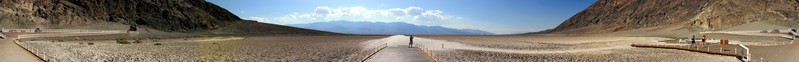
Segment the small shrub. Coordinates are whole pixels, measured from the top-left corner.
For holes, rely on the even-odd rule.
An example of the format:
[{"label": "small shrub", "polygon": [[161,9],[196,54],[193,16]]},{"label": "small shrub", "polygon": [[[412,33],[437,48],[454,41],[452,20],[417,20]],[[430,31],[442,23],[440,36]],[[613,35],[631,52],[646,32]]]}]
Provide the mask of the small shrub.
[{"label": "small shrub", "polygon": [[160,43],[156,43],[153,45],[163,45]]},{"label": "small shrub", "polygon": [[130,42],[126,41],[122,40],[124,41],[117,41],[117,43],[122,44],[130,44]]},{"label": "small shrub", "polygon": [[122,39],[117,39],[116,42],[120,44],[130,44],[130,42],[126,41],[128,40]]},{"label": "small shrub", "polygon": [[57,40],[57,42],[64,42],[64,40]]},{"label": "small shrub", "polygon": [[774,31],[773,29],[771,33],[779,33],[781,32],[777,29],[774,29]]},{"label": "small shrub", "polygon": [[86,44],[88,45],[94,45],[94,43],[93,42],[89,42],[89,43]]},{"label": "small shrub", "polygon": [[142,43],[142,41],[140,40],[136,40],[132,43]]},{"label": "small shrub", "polygon": [[36,39],[32,39],[29,41],[36,41]]},{"label": "small shrub", "polygon": [[763,30],[761,31],[759,32],[761,33],[768,33],[768,30]]}]

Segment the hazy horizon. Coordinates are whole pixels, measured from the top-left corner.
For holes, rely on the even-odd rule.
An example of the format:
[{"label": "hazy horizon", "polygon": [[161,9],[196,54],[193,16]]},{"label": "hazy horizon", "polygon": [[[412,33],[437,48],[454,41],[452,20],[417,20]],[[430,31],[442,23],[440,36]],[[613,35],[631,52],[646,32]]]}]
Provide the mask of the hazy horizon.
[{"label": "hazy horizon", "polygon": [[282,25],[344,20],[357,21],[382,22],[403,22],[417,25],[428,26],[439,26],[458,29],[476,29],[498,34],[512,34],[532,32],[548,29],[552,29],[575,14],[583,10],[596,1],[594,0],[557,0],[549,1],[545,0],[521,1],[497,1],[475,0],[424,0],[418,1],[396,0],[246,0],[224,1],[206,0],[229,10],[243,19]]}]

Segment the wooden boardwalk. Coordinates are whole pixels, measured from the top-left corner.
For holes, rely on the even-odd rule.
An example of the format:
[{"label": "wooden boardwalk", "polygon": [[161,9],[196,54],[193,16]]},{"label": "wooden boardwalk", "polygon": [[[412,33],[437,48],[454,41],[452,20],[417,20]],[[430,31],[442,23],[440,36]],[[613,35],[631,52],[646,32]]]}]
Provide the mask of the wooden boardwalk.
[{"label": "wooden boardwalk", "polygon": [[427,55],[423,54],[423,52],[418,50],[417,48],[399,47],[388,47],[384,49],[375,54],[373,57],[365,61],[368,62],[431,62],[431,60],[428,60]]},{"label": "wooden boardwalk", "polygon": [[41,59],[34,54],[25,49],[21,46],[15,43],[14,39],[12,38],[8,38],[6,39],[0,39],[0,55],[3,55],[1,56],[0,57],[0,62],[43,62]]},{"label": "wooden boardwalk", "polygon": [[432,58],[429,54],[426,49],[420,49],[424,47],[415,47],[409,48],[408,46],[409,38],[406,36],[397,35],[389,37],[387,44],[387,47],[384,48],[373,55],[364,61],[365,62],[436,62],[435,59],[430,59]]}]

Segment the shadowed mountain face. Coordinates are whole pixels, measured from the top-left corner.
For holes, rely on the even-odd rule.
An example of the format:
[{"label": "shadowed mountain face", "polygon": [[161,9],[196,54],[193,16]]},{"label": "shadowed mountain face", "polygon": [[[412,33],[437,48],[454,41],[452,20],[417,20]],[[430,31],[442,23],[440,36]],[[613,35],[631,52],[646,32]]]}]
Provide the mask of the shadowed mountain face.
[{"label": "shadowed mountain face", "polygon": [[588,8],[572,17],[561,24],[552,31],[555,33],[601,33],[614,32],[646,28],[677,28],[695,32],[698,31],[721,30],[734,27],[741,25],[759,21],[780,22],[769,24],[771,25],[789,27],[799,27],[799,21],[797,21],[799,14],[797,7],[799,5],[799,1],[795,0],[599,0]]},{"label": "shadowed mountain face", "polygon": [[[250,25],[257,24],[262,27],[251,27],[247,29],[283,29],[292,30],[297,33],[326,33],[326,32],[288,27],[262,23],[244,21],[225,9],[204,0],[34,0],[2,0],[0,7],[0,21],[0,26],[12,28],[58,28],[85,27],[85,25],[93,25],[99,23],[105,23],[109,22],[114,24],[137,25],[167,32],[203,32],[209,30],[219,29],[234,24],[245,24]],[[239,28],[225,31],[241,31]],[[264,27],[272,26],[268,28]]]},{"label": "shadowed mountain face", "polygon": [[437,26],[420,26],[406,23],[396,22],[389,23],[381,22],[362,22],[340,21],[332,21],[328,22],[319,22],[304,24],[292,24],[288,26],[292,26],[311,29],[327,31],[340,33],[355,34],[419,34],[442,35],[490,35],[494,33],[492,33],[479,30],[469,29],[456,29],[448,28]]}]

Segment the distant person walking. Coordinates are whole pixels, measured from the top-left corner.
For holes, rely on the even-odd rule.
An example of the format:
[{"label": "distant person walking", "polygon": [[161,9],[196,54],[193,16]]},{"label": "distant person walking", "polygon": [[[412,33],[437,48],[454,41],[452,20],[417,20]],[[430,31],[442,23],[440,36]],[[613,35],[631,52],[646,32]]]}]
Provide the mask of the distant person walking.
[{"label": "distant person walking", "polygon": [[702,41],[704,44],[707,40],[706,36],[704,34],[703,36]]},{"label": "distant person walking", "polygon": [[705,46],[706,41],[707,43],[707,39],[706,35],[703,35],[702,42],[702,46]]},{"label": "distant person walking", "polygon": [[694,44],[695,42],[695,35],[692,35],[691,40],[691,44]]},{"label": "distant person walking", "polygon": [[413,38],[415,38],[411,35],[409,35],[410,40],[409,44],[409,48],[412,48],[413,42]]}]

